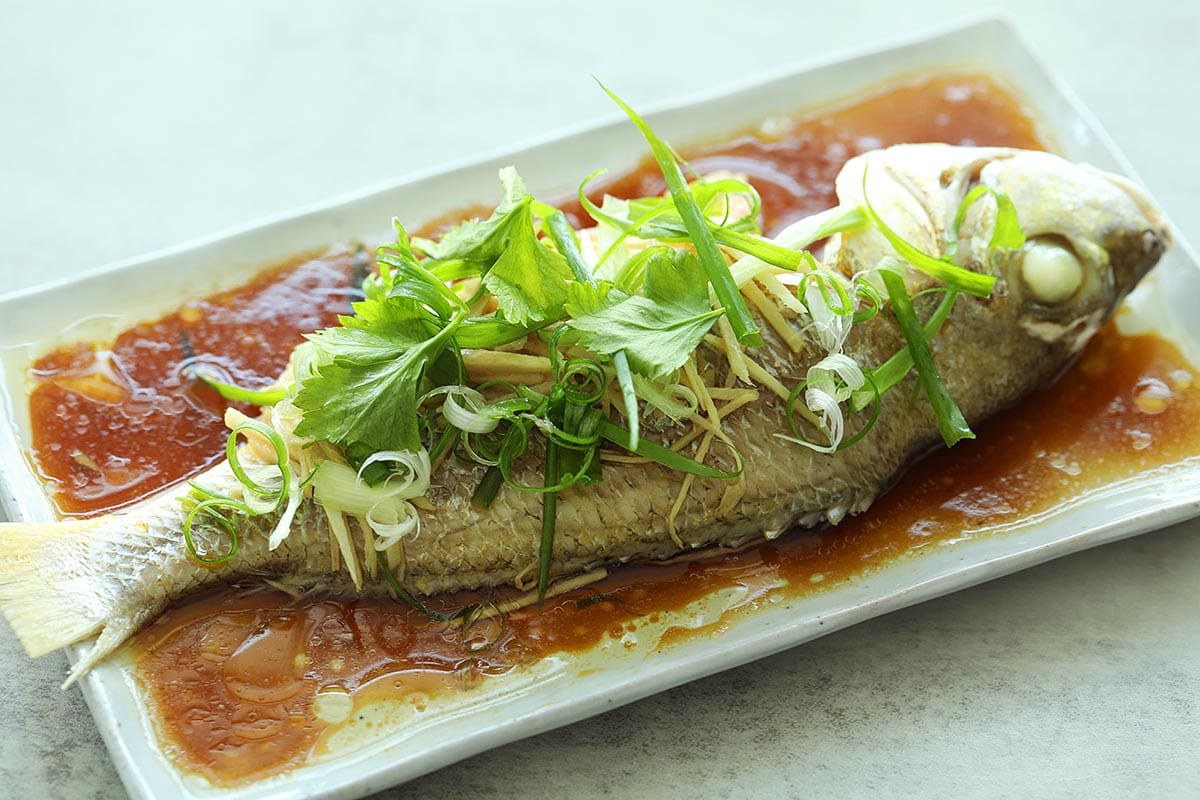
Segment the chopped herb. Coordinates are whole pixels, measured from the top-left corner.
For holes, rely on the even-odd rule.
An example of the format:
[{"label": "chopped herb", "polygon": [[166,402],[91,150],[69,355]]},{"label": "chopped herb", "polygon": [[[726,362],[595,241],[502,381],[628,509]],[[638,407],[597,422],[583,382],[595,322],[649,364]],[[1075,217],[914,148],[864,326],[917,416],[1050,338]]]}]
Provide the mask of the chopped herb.
[{"label": "chopped herb", "polygon": [[997,279],[993,276],[976,273],[958,266],[947,258],[936,258],[925,253],[902,238],[889,227],[873,208],[867,195],[867,169],[863,171],[863,187],[864,207],[872,223],[884,236],[900,256],[914,268],[941,281],[953,289],[985,299],[989,298]]},{"label": "chopped herb", "polygon": [[254,390],[223,382],[218,380],[200,368],[194,368],[193,374],[195,378],[228,400],[260,406],[271,406],[286,398],[286,390],[281,388],[276,389]]},{"label": "chopped herb", "polygon": [[881,270],[880,274],[887,289],[893,312],[908,344],[907,348],[916,367],[919,379],[934,410],[940,432],[947,446],[952,446],[964,438],[975,438],[958,406],[947,390],[934,362],[926,334],[917,318],[901,275],[891,270]]},{"label": "chopped herb", "polygon": [[637,112],[601,83],[601,88],[620,106],[644,135],[666,181],[670,194],[687,230],[705,272],[738,340],[748,346],[762,346],[761,336],[745,302],[732,278],[728,267],[717,246],[707,220],[701,212],[690,192],[673,150],[663,142]]},{"label": "chopped herb", "polygon": [[683,365],[722,312],[711,307],[702,269],[695,255],[681,250],[670,250],[668,254],[655,254],[646,265],[644,295],[626,296],[617,290],[594,294],[584,302],[568,308],[572,312],[571,328],[581,333],[579,344],[595,353],[610,354],[623,351],[628,358],[631,369],[652,380],[660,380]]}]

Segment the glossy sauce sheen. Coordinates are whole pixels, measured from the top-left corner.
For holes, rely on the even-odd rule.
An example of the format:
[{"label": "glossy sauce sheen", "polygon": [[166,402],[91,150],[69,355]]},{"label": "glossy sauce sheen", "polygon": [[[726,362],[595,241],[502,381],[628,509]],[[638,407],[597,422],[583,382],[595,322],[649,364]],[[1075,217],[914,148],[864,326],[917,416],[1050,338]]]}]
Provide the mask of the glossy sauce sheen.
[{"label": "glossy sauce sheen", "polygon": [[63,515],[87,516],[120,507],[204,469],[222,458],[228,433],[222,418],[228,402],[192,377],[187,366],[196,365],[224,381],[251,388],[269,386],[281,372],[302,333],[336,324],[337,315],[350,312],[348,289],[356,254],[342,249],[282,265],[243,287],[191,302],[164,318],[123,331],[107,349],[85,343],[55,351],[35,362],[29,373],[34,385],[30,398],[34,460],[53,489],[52,497]]},{"label": "glossy sauce sheen", "polygon": [[[1194,423],[1200,403],[1187,363],[1170,345],[1151,337],[1123,338],[1108,328],[1090,345],[1078,366],[1054,386],[978,430],[980,438],[926,458],[865,515],[817,532],[798,532],[738,553],[677,564],[623,567],[603,582],[507,617],[504,625],[484,620],[466,629],[434,623],[402,605],[386,600],[293,599],[274,591],[221,592],[183,603],[136,637],[137,673],[153,701],[165,745],[179,765],[223,786],[280,770],[320,753],[341,715],[379,698],[404,701],[417,713],[444,693],[468,691],[494,674],[509,673],[552,652],[585,650],[725,587],[747,590],[719,624],[768,602],[828,587],[922,548],[940,546],[983,529],[1015,523],[1061,502],[1152,467],[1175,463],[1200,452]],[[960,76],[913,81],[848,106],[772,126],[772,135],[747,134],[728,143],[689,151],[690,162],[699,173],[721,168],[749,173],[762,195],[768,231],[833,204],[833,179],[844,160],[864,150],[897,142],[930,140],[1039,147],[1032,125],[1014,101],[985,79]],[[154,441],[169,454],[159,467],[163,484],[204,466],[194,453],[217,457],[224,435],[217,424],[208,450],[171,448],[169,433]],[[661,191],[661,179],[649,163],[630,175],[613,177],[602,189],[631,196]],[[239,365],[238,326],[231,325],[212,351]],[[46,383],[65,393],[54,359],[74,364],[69,354],[57,354],[40,366]],[[147,351],[171,351],[179,329],[173,322]],[[238,377],[270,380],[278,366],[269,363],[263,372],[247,368]],[[82,351],[68,374],[89,374],[88,355]],[[438,600],[448,610],[480,599],[460,596]],[[698,632],[674,627],[660,646]],[[38,459],[49,445],[72,440],[42,436]],[[285,346],[273,354],[279,367],[287,356]],[[158,336],[155,325],[132,337]],[[329,274],[345,276],[345,264]]]}]

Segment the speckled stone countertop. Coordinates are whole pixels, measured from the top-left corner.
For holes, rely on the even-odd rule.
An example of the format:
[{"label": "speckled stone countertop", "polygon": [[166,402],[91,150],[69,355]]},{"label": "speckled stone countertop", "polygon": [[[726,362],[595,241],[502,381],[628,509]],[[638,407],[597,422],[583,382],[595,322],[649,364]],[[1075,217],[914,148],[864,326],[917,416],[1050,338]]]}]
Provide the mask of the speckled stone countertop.
[{"label": "speckled stone countertop", "polygon": [[[763,2],[752,4],[688,2],[580,4],[519,2],[318,6],[308,2],[212,2],[190,6],[145,2],[85,3],[7,3],[0,24],[0,292],[30,286],[313,203],[382,181],[605,117],[587,75],[600,75],[644,107],[801,62],[915,35],[964,16],[966,4],[917,0],[894,4]],[[1192,522],[1070,557],[863,624],[759,662],[684,686],[578,724],[498,749],[380,794],[379,798],[677,797],[683,786],[692,800],[734,797],[1200,797],[1200,524]],[[1005,7],[1040,52],[1094,111],[1189,241],[1199,242],[1200,12],[1180,1],[1053,3],[1021,0]],[[61,654],[30,663],[6,627],[0,629],[0,796],[31,798],[121,798],[126,796],[79,692],[58,690],[66,666]]]}]

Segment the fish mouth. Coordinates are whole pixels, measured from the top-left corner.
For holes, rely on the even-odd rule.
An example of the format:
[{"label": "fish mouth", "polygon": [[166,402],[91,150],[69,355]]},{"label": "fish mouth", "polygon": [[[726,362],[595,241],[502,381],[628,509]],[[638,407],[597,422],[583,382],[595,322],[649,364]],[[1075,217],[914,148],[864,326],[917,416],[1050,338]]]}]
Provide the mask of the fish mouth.
[{"label": "fish mouth", "polygon": [[1097,169],[1088,165],[1081,165],[1081,169],[1101,177],[1131,201],[1144,220],[1146,225],[1131,228],[1115,226],[1102,232],[1101,240],[1110,256],[1110,265],[1116,287],[1117,300],[1124,298],[1149,272],[1174,244],[1171,228],[1162,210],[1142,188],[1126,177]]},{"label": "fish mouth", "polygon": [[1169,230],[1164,223],[1159,226],[1140,231],[1119,231],[1106,238],[1106,248],[1111,255],[1110,267],[1115,285],[1117,301],[1123,299],[1151,270],[1174,244]]}]

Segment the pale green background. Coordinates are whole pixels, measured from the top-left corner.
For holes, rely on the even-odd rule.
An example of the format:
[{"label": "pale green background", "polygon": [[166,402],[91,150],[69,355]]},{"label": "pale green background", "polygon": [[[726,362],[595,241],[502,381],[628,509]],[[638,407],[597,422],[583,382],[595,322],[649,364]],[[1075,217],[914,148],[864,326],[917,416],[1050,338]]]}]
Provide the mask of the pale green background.
[{"label": "pale green background", "polygon": [[[238,2],[3,3],[0,17],[0,290],[30,286],[477,154],[492,151],[615,114],[588,77],[595,73],[643,108],[783,67],[928,31],[977,11],[964,2],[700,2],[333,4]],[[1188,524],[1068,558],[864,624],[763,661],[677,689],[582,723],[494,751],[379,795],[386,798],[685,797],[1200,797],[1200,525]],[[1010,2],[1006,9],[1049,62],[1093,109],[1187,238],[1199,242],[1200,14],[1193,2],[1041,2]],[[125,796],[78,692],[57,690],[66,665],[60,654],[29,663],[6,627],[0,628],[0,796],[64,799]]]}]

